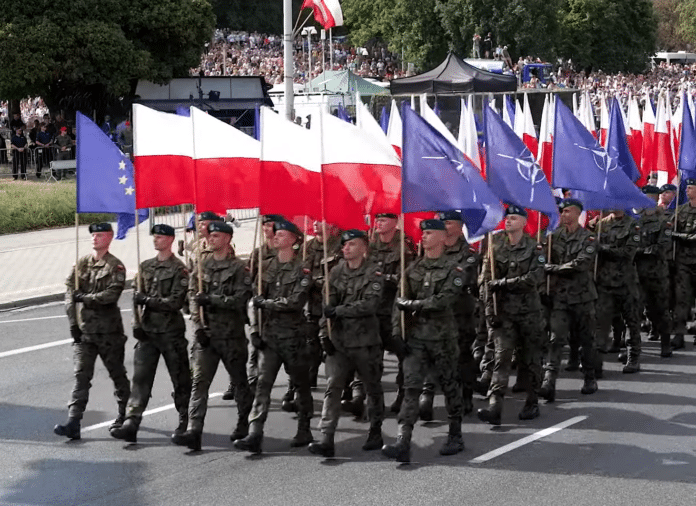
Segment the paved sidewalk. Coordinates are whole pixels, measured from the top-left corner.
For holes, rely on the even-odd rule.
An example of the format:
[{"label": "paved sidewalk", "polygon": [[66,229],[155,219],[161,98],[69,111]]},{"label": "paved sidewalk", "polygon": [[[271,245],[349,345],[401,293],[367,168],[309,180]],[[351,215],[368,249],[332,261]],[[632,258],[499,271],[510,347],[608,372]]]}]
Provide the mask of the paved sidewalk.
[{"label": "paved sidewalk", "polygon": [[[59,300],[64,292],[66,278],[75,262],[76,257],[75,242],[75,229],[73,227],[16,234],[0,235],[0,309],[5,309],[55,300]],[[137,269],[136,235],[135,229],[131,229],[124,241],[113,240],[110,251],[124,263],[128,272],[127,279],[132,281]],[[238,256],[247,257],[253,249],[254,231],[256,220],[245,220],[240,222],[240,227],[236,228],[233,240]],[[148,228],[148,221],[140,225],[140,249],[141,261],[154,256],[154,250]],[[83,256],[91,251],[91,238],[86,225],[79,227],[79,255]],[[183,238],[183,230],[177,230],[177,240]]]}]

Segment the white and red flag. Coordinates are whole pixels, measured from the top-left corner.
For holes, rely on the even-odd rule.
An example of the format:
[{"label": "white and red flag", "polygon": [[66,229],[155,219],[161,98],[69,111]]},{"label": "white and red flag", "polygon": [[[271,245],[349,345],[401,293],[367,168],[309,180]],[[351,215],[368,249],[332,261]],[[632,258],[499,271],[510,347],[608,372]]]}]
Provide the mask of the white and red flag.
[{"label": "white and red flag", "polygon": [[655,134],[656,120],[655,113],[652,107],[651,101],[648,93],[646,91],[645,98],[645,102],[642,119],[643,125],[643,140],[641,154],[641,174],[648,176],[657,170],[656,165],[656,138]]},{"label": "white and red flag", "polygon": [[629,104],[627,120],[627,127],[626,131],[628,136],[628,144],[633,158],[641,174],[640,179],[635,183],[639,186],[645,185],[649,174],[643,171],[641,164],[641,157],[643,141],[643,124],[641,120],[640,112],[637,97],[633,96],[629,98]]},{"label": "white and red flag", "polygon": [[553,148],[554,104],[550,101],[553,99],[548,96],[545,99],[540,128],[540,134],[538,144],[538,150],[536,154],[538,163],[545,175],[548,181],[552,181],[552,158]]},{"label": "white and red flag", "polygon": [[136,206],[138,209],[165,206],[172,206],[195,202],[192,123],[191,118],[154,110],[140,104],[133,104],[134,140],[134,172],[136,191]]},{"label": "white and red flag", "polygon": [[259,207],[260,142],[233,127],[194,107],[190,107],[193,135],[196,205],[198,210],[209,210],[219,213],[224,213],[229,209],[245,209]]},{"label": "white and red flag", "polygon": [[400,113],[396,101],[392,99],[388,128],[387,129],[387,137],[389,142],[396,152],[400,159],[402,155],[403,129]]},{"label": "white and red flag", "polygon": [[524,114],[523,133],[521,138],[526,147],[530,150],[531,153],[536,154],[538,150],[538,141],[532,115],[527,92],[524,95]]},{"label": "white and red flag", "polygon": [[609,111],[607,105],[606,99],[603,94],[600,98],[600,130],[599,137],[600,143],[602,147],[606,148],[607,142],[607,136],[609,128]]},{"label": "white and red flag", "polygon": [[478,133],[475,120],[473,108],[473,96],[469,94],[468,101],[468,106],[464,99],[461,99],[461,108],[460,121],[457,145],[462,151],[476,166],[481,172],[482,166],[478,138]]},{"label": "white and red flag", "polygon": [[315,20],[327,30],[333,27],[343,25],[343,15],[339,0],[303,0],[302,9],[307,8],[313,8]]},{"label": "white and red flag", "polygon": [[658,100],[658,105],[655,126],[655,166],[658,173],[658,185],[669,183],[673,183],[677,175],[674,156],[672,150],[670,128],[668,121],[671,115],[664,96],[660,96]]}]

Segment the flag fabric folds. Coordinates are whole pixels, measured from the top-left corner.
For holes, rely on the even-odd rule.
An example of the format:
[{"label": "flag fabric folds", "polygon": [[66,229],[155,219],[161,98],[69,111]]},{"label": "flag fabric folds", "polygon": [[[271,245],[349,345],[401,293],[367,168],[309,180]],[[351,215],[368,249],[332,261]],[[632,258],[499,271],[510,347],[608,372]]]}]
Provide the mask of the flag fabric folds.
[{"label": "flag fabric folds", "polygon": [[404,125],[402,183],[402,212],[435,211],[457,209],[462,211],[470,237],[479,236],[495,228],[503,216],[503,206],[487,185],[474,165],[461,151],[414,111],[407,106],[402,108],[402,116]]},{"label": "flag fabric folds", "polygon": [[610,156],[615,160],[621,170],[628,176],[631,181],[636,182],[640,177],[640,173],[637,167],[630,150],[621,111],[621,106],[615,97],[611,104],[609,125],[606,135],[606,150]]},{"label": "flag fabric folds", "polygon": [[403,136],[402,131],[403,129],[400,115],[396,101],[392,99],[390,116],[387,131],[387,137],[390,143],[400,159],[402,155],[402,140]]},{"label": "flag fabric folds", "polygon": [[550,217],[550,229],[555,229],[558,224],[559,217],[557,205],[546,177],[530,150],[519,138],[511,128],[489,107],[485,107],[484,114],[484,126],[485,130],[487,179],[488,184],[493,191],[503,202],[525,208],[539,211]]},{"label": "flag fabric folds", "polygon": [[303,0],[302,9],[307,8],[313,8],[315,20],[325,29],[343,25],[343,18],[342,11],[339,0]]},{"label": "flag fabric folds", "polygon": [[[678,159],[678,168],[682,174],[682,179],[691,178],[696,178],[696,130],[692,118],[691,107],[694,106],[686,101],[683,110],[681,137],[680,148]],[[683,102],[687,95],[684,94]]]},{"label": "flag fabric folds", "polygon": [[390,121],[390,115],[388,111],[387,110],[386,106],[383,106],[381,112],[380,119],[379,123],[386,136],[388,130],[388,126]]}]

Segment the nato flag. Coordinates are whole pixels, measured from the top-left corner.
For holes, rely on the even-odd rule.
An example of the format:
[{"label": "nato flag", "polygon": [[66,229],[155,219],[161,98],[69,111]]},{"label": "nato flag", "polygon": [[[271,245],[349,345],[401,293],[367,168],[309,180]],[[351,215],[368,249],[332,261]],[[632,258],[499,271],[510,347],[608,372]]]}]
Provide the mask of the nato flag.
[{"label": "nato flag", "polygon": [[679,157],[678,162],[678,168],[682,173],[682,180],[688,178],[696,178],[696,134],[695,127],[693,122],[689,104],[686,98],[686,94],[682,96],[683,107],[682,130],[681,136]]},{"label": "nato flag", "polygon": [[635,162],[628,146],[625,128],[618,100],[614,97],[612,101],[611,111],[608,134],[607,135],[607,153],[614,159],[621,170],[634,182],[640,178],[640,173],[637,168]]}]

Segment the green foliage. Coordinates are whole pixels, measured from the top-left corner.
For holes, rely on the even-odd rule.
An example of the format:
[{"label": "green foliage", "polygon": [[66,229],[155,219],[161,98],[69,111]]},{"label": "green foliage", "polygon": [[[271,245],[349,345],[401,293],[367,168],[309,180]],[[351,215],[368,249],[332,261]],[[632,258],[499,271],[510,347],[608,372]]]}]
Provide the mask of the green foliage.
[{"label": "green foliage", "polygon": [[212,34],[214,19],[208,0],[37,0],[30,2],[7,0],[0,11],[0,97],[4,99],[19,99],[28,96],[43,96],[50,105],[71,109],[101,109],[105,102],[131,93],[135,82],[141,78],[163,83],[174,77],[185,76],[189,68],[197,66],[204,45]]},{"label": "green foliage", "polygon": [[[40,229],[70,226],[74,225],[76,206],[76,185],[74,180],[51,183],[28,181],[0,181],[0,234],[16,233]],[[105,221],[113,221],[113,214],[80,214],[80,224],[95,223]]]},{"label": "green foliage", "polygon": [[[657,47],[659,50],[672,51],[682,50],[686,49],[689,40],[681,34],[682,27],[685,16],[681,11],[682,7],[685,3],[685,0],[653,0],[653,6],[658,21],[657,30]],[[693,13],[693,10],[696,6],[692,5],[688,13]],[[692,38],[692,43],[696,40]]]},{"label": "green foliage", "polygon": [[[677,8],[679,15],[678,35],[681,37],[684,42],[689,43],[693,46],[696,46],[696,0],[681,0]],[[677,49],[685,49],[684,47],[680,47]]]}]

